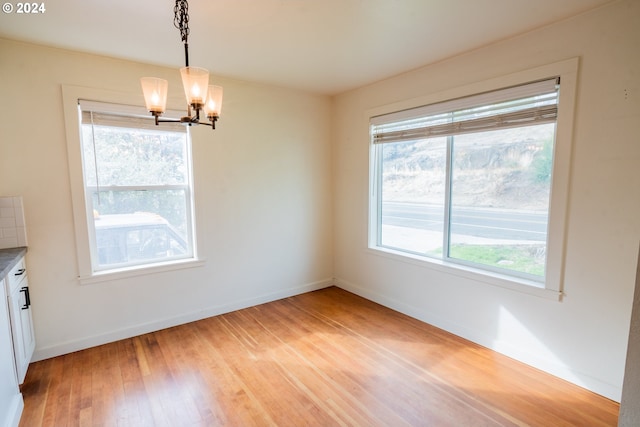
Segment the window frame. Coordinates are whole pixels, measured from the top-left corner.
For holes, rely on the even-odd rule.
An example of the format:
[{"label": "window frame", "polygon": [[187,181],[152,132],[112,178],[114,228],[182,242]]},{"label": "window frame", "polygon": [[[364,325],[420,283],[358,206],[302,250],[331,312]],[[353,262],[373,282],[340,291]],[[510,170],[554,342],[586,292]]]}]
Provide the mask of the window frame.
[{"label": "window frame", "polygon": [[[574,115],[579,58],[573,58],[546,65],[412,99],[378,107],[367,111],[366,116],[367,134],[369,138],[369,196],[367,234],[367,249],[369,253],[463,277],[485,283],[556,300],[562,300],[563,288],[566,231]],[[377,150],[370,134],[370,120],[375,117],[488,92],[555,77],[560,77],[561,83],[558,106],[547,232],[547,254],[545,278],[542,282],[457,262],[450,262],[445,259],[431,258],[378,245],[381,228],[380,195],[382,178],[378,168]]]},{"label": "window frame", "polygon": [[[62,85],[63,104],[67,142],[67,150],[73,211],[78,273],[78,279],[81,284],[88,284],[192,267],[203,265],[204,261],[198,258],[198,248],[196,236],[195,201],[195,191],[193,177],[193,164],[191,152],[191,137],[187,137],[187,145],[189,168],[187,199],[187,210],[192,231],[192,253],[190,257],[109,269],[94,269],[94,251],[91,245],[95,248],[93,225],[88,213],[87,200],[89,188],[84,182],[82,151],[82,131],[78,103],[80,99],[121,106],[124,113],[145,112],[144,105],[138,97],[123,93],[105,90],[66,85]],[[179,112],[169,112],[169,116],[179,117]]]}]

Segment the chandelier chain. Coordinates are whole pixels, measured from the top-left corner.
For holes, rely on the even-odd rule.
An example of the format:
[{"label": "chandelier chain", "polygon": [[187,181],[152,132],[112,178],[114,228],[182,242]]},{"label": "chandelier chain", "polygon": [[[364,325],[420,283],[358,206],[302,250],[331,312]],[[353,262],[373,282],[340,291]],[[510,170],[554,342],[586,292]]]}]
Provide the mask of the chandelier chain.
[{"label": "chandelier chain", "polygon": [[188,43],[189,27],[188,5],[187,0],[176,0],[174,8],[174,26],[180,30],[181,39],[184,43]]}]

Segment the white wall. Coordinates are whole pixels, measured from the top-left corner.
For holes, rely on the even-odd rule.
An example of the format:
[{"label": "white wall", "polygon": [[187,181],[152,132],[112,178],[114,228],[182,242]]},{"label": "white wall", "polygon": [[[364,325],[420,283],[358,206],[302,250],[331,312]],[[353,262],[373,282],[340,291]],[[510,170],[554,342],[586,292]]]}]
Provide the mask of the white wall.
[{"label": "white wall", "polygon": [[[579,384],[616,400],[620,400],[633,292],[637,249],[640,236],[640,80],[640,1],[628,0],[619,2],[577,17],[338,96],[334,99],[333,118],[334,222],[335,227],[334,274],[338,285]],[[544,299],[382,256],[367,251],[368,160],[369,145],[366,112],[370,109],[467,85],[566,59],[580,56],[567,229],[564,298],[562,302]]]},{"label": "white wall", "polygon": [[143,106],[139,77],[153,75],[170,79],[170,97],[181,99],[182,89],[178,70],[14,42],[0,39],[0,121],[0,195],[23,195],[29,249],[28,260],[37,346],[34,359],[38,359],[329,285],[332,277],[332,238],[330,158],[330,98],[306,93],[221,78],[214,79],[226,89],[222,116],[215,131],[204,127],[194,130],[193,145],[197,239],[205,266],[82,286],[77,279],[76,253],[61,88],[62,84],[139,94]]}]

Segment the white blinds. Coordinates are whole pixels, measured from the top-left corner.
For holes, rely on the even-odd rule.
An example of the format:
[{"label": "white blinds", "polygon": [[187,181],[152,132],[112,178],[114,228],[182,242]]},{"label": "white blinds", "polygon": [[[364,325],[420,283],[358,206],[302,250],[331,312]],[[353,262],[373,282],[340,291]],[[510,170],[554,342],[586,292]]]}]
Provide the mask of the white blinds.
[{"label": "white blinds", "polygon": [[550,79],[462,98],[447,101],[375,117],[370,120],[374,144],[406,141],[508,128],[553,122],[557,117],[559,78]]},{"label": "white blinds", "polygon": [[[82,124],[90,124],[98,126],[109,126],[127,128],[145,129],[157,131],[182,132],[186,132],[186,127],[178,123],[166,123],[156,126],[153,116],[143,107],[105,103],[79,99],[78,103],[80,107],[82,116]],[[180,118],[180,112],[169,111],[162,116],[176,117]]]}]

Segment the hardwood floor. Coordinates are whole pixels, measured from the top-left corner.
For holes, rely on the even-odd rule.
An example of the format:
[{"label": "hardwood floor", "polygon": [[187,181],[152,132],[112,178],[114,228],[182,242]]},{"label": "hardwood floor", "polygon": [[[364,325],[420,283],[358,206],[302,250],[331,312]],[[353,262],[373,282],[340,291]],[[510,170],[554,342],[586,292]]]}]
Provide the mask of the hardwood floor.
[{"label": "hardwood floor", "polygon": [[31,364],[22,391],[26,402],[21,427],[50,426],[379,426],[616,426],[619,407],[616,403],[431,326],[336,288],[329,288]]}]

